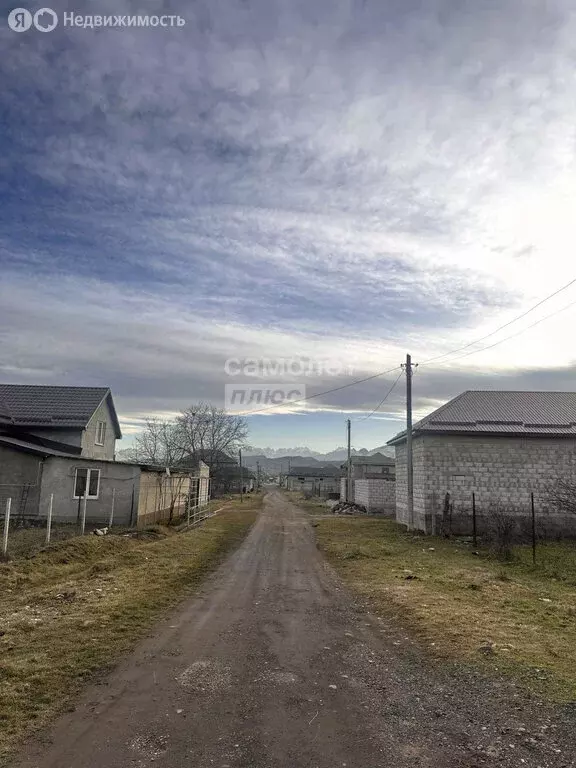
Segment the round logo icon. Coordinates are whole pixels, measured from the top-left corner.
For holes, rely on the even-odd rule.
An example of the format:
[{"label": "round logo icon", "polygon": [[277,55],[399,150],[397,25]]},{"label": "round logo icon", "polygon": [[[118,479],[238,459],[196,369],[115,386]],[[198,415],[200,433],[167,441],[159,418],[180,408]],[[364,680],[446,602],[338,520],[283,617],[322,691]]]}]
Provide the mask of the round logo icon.
[{"label": "round logo icon", "polygon": [[58,23],[58,16],[51,8],[42,8],[36,12],[33,19],[34,25],[38,31],[47,32],[54,30]]},{"label": "round logo icon", "polygon": [[33,21],[32,14],[27,9],[21,8],[16,8],[11,11],[8,16],[8,24],[11,30],[18,32],[23,32],[28,30],[31,26]]}]

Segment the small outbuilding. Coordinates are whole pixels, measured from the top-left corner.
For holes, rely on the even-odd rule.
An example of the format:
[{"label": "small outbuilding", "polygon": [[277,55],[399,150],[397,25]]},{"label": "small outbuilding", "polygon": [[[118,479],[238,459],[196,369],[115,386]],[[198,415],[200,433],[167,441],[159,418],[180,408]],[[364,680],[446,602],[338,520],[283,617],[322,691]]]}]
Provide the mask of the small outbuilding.
[{"label": "small outbuilding", "polygon": [[340,479],[342,472],[337,466],[329,466],[309,467],[303,466],[291,468],[286,478],[286,486],[288,490],[298,490],[312,495],[326,498],[334,493],[339,495],[340,489]]}]

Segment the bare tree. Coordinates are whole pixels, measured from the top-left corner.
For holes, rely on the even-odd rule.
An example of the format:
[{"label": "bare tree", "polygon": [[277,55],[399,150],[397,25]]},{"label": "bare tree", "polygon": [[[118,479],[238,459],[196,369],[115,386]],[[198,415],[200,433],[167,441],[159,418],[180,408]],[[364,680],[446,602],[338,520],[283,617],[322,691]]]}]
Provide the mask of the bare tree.
[{"label": "bare tree", "polygon": [[230,458],[234,463],[239,449],[245,447],[248,433],[248,428],[246,420],[239,416],[228,414],[222,409],[208,403],[201,402],[186,409],[177,420],[177,433],[180,446],[188,460],[196,462],[199,458],[210,466],[211,477],[217,480],[223,475],[225,465],[230,464]]},{"label": "bare tree", "polygon": [[576,514],[576,480],[569,480],[560,478],[555,481],[548,490],[548,498],[550,503],[560,511],[572,514]]},{"label": "bare tree", "polygon": [[179,432],[179,426],[177,422],[150,418],[145,421],[145,426],[141,433],[136,436],[133,450],[135,459],[142,463],[167,467],[173,467],[179,464],[186,455]]},{"label": "bare tree", "polygon": [[181,496],[184,488],[185,474],[179,474],[171,476],[169,470],[180,465],[186,455],[179,434],[179,426],[176,422],[150,418],[145,421],[145,426],[142,432],[136,436],[133,448],[122,451],[122,459],[160,467],[169,468],[166,474],[158,473],[156,480],[158,487],[160,505],[163,509],[167,502],[169,510],[169,519],[172,520],[176,503]]},{"label": "bare tree", "polygon": [[246,421],[241,417],[228,414],[224,410],[207,403],[200,403],[187,408],[177,420],[177,429],[180,447],[188,455],[197,456],[201,454],[209,458],[214,458],[220,453],[225,453],[233,456],[239,449],[245,446],[248,430]]}]

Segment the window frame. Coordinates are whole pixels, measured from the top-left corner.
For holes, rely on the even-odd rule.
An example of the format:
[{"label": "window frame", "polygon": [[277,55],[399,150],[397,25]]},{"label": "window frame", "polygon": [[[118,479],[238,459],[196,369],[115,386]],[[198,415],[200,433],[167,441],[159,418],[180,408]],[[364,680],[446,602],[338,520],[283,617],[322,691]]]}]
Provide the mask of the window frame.
[{"label": "window frame", "polygon": [[[106,426],[106,421],[98,420],[96,426],[95,445],[101,446],[105,446]],[[102,432],[101,441],[98,440],[100,431]]]},{"label": "window frame", "polygon": [[[85,467],[76,467],[74,475],[73,500],[84,499],[84,495],[76,495],[78,479],[78,471],[86,471],[86,488],[88,489],[87,500],[99,498],[101,475],[101,470],[97,468]],[[92,473],[97,473],[97,490],[95,495],[89,494]]]}]

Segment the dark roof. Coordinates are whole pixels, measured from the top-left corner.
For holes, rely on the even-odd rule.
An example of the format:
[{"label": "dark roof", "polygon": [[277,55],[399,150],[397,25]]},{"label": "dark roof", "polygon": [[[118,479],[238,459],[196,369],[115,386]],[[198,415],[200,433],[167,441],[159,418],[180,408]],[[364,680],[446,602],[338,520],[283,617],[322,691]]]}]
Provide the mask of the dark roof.
[{"label": "dark roof", "polygon": [[[380,453],[375,453],[377,454],[362,456],[364,455],[359,455],[351,456],[351,464],[353,465],[390,466],[395,466],[395,459],[391,458]],[[347,467],[347,460],[341,464],[341,467]]]},{"label": "dark roof", "polygon": [[107,398],[114,425],[116,438],[121,438],[120,428],[110,389],[103,387],[83,387],[0,384],[0,424],[28,427],[75,428],[84,428],[102,401]]},{"label": "dark roof", "polygon": [[320,467],[316,466],[308,467],[304,466],[302,467],[292,467],[288,473],[288,476],[296,476],[315,477],[319,478],[326,477],[338,477],[341,475],[341,471],[339,467]]},{"label": "dark roof", "polygon": [[[494,391],[466,391],[433,412],[414,425],[412,434],[433,433],[496,434],[552,437],[565,436],[576,438],[576,392]],[[405,430],[388,441],[389,446],[406,441]]]},{"label": "dark roof", "polygon": [[37,443],[29,441],[25,439],[3,434],[0,437],[0,446],[2,446],[26,453],[45,457],[52,456],[56,456],[79,459],[79,454],[73,454]]},{"label": "dark roof", "polygon": [[[69,459],[73,459],[78,463],[92,463],[113,464],[117,465],[138,467],[139,465],[133,462],[117,462],[111,459],[104,459],[86,456],[59,450],[47,445],[50,441],[43,441],[43,444],[32,439],[28,440],[24,436],[20,437],[6,434],[0,434],[0,447],[4,447],[22,452],[47,458],[52,457],[57,457]],[[53,442],[52,445],[58,445]]]}]

